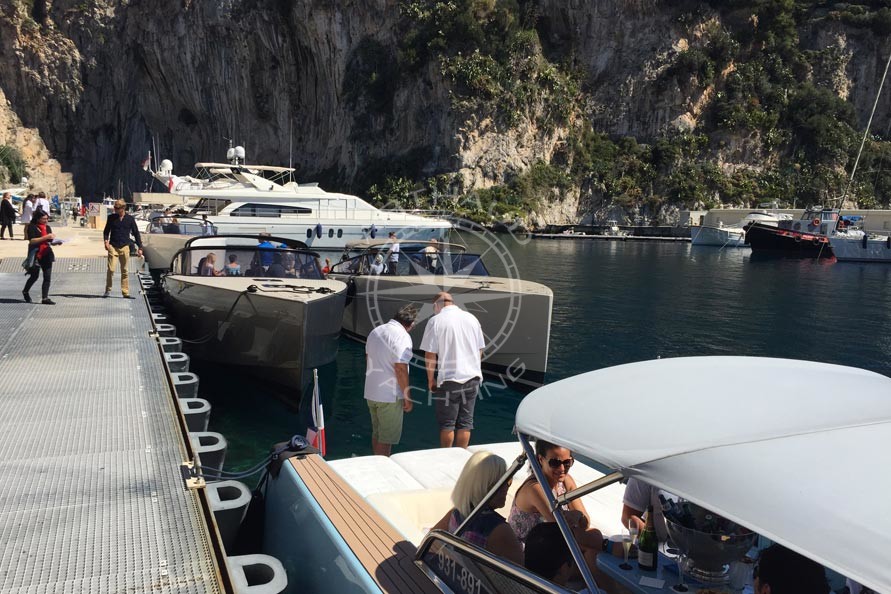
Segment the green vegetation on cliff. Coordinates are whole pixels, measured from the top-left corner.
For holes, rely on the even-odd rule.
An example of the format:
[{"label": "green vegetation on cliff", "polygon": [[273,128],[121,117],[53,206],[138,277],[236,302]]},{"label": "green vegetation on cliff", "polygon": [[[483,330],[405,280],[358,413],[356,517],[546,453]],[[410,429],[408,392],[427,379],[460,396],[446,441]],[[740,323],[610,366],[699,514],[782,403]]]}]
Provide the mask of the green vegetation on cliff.
[{"label": "green vegetation on cliff", "polygon": [[[676,24],[681,36],[691,41],[659,71],[656,83],[661,89],[680,88],[688,97],[701,98],[703,107],[691,128],[668,127],[656,138],[610,137],[593,129],[585,100],[587,82],[570,50],[543,54],[535,3],[516,0],[402,0],[403,31],[398,60],[402,72],[416,71],[433,62],[451,90],[452,107],[462,113],[491,118],[501,132],[526,122],[539,131],[561,129],[567,141],[548,164],[540,162],[498,186],[452,197],[459,213],[481,220],[522,216],[569,192],[579,192],[584,210],[593,212],[615,206],[655,216],[664,206],[711,207],[720,203],[744,206],[775,201],[785,205],[827,202],[842,195],[860,143],[863,125],[852,106],[830,82],[834,73],[845,72],[846,58],[838,47],[809,48],[801,39],[804,32],[836,23],[860,35],[881,38],[891,33],[891,0],[864,0],[848,3],[816,3],[799,0],[739,0],[679,3]],[[891,145],[886,130],[874,131],[864,149],[857,178],[847,197],[863,207],[888,207],[891,202]],[[404,204],[443,206],[442,197],[429,190],[431,184],[402,172],[373,186],[371,195],[379,201],[394,198]],[[454,179],[448,187],[461,188]]]},{"label": "green vegetation on cliff", "polygon": [[26,173],[26,165],[23,157],[18,149],[12,146],[0,145],[0,185],[15,184],[19,184]]}]

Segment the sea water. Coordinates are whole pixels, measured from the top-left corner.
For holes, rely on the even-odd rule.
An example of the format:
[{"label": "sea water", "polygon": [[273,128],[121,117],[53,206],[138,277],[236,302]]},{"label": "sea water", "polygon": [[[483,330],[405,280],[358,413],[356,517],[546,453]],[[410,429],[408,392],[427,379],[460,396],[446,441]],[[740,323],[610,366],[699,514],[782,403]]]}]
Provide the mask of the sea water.
[{"label": "sea water", "polygon": [[[850,365],[891,376],[891,266],[879,264],[837,263],[824,260],[758,259],[746,248],[693,247],[686,243],[585,240],[531,240],[523,236],[463,232],[453,234],[452,241],[466,244],[471,252],[483,253],[492,275],[512,274],[547,285],[555,292],[547,382],[605,367],[660,357],[727,355],[781,357]],[[293,396],[232,369],[194,363],[193,368],[200,376],[201,394],[214,405],[209,430],[221,432],[228,440],[227,469],[246,468],[264,457],[273,443],[305,431],[307,410],[292,411],[278,399]],[[364,346],[342,338],[336,362],[319,369],[321,393],[325,411],[329,459],[371,454],[370,421],[363,397]],[[509,389],[489,386],[477,404],[471,444],[511,440],[514,414],[523,394]],[[415,409],[405,416],[402,442],[393,448],[395,452],[438,446],[438,431],[432,408],[423,396],[426,378],[421,367],[411,368],[411,382],[415,390]],[[620,397],[622,386],[594,386]],[[801,377],[801,390],[822,388]]]}]

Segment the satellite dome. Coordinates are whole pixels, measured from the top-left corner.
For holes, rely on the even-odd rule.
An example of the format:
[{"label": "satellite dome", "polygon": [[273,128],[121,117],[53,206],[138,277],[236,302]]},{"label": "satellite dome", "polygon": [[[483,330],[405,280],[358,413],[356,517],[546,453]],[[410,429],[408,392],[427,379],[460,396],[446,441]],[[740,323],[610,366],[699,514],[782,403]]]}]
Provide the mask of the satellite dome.
[{"label": "satellite dome", "polygon": [[227,150],[226,156],[227,160],[232,161],[235,157],[235,149],[231,147]]},{"label": "satellite dome", "polygon": [[243,159],[245,158],[245,151],[244,147],[240,146],[236,146],[234,149],[236,158]]},{"label": "satellite dome", "polygon": [[160,172],[168,174],[172,172],[173,166],[172,162],[168,159],[163,159],[160,164]]}]

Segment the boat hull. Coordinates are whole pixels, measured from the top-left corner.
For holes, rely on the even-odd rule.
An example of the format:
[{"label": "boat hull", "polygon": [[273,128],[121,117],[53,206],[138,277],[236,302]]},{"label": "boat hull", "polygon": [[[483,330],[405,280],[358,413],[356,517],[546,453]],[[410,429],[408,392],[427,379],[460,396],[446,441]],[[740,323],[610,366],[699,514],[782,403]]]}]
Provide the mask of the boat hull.
[{"label": "boat hull", "polygon": [[178,250],[182,249],[186,242],[195,236],[188,235],[157,233],[148,233],[142,234],[144,256],[150,270],[157,271],[165,271],[170,269],[172,259]]},{"label": "boat hull", "polygon": [[769,226],[758,223],[752,223],[746,227],[746,238],[754,253],[793,257],[804,257],[829,258],[833,257],[833,250],[828,238],[824,234],[805,232]]},{"label": "boat hull", "polygon": [[745,247],[745,232],[741,229],[723,228],[707,226],[703,226],[693,231],[691,237],[691,244],[695,246],[741,247]]},{"label": "boat hull", "polygon": [[[423,277],[423,281],[417,276],[387,276],[361,275],[350,278],[344,275],[349,285],[347,303],[343,318],[343,330],[347,336],[363,342],[375,327],[390,320],[402,306],[413,303],[421,308],[418,320],[411,334],[416,353],[422,358],[419,348],[428,319],[433,315],[432,303],[437,292],[448,291],[461,308],[474,314],[480,322],[487,343],[482,362],[483,373],[492,381],[523,391],[531,390],[543,384],[546,373],[553,294],[550,289],[538,283],[494,277],[448,276]],[[330,275],[336,279],[342,275]]]},{"label": "boat hull", "polygon": [[[295,389],[294,400],[289,402],[296,406],[312,378],[311,369],[333,361],[336,356],[344,305],[346,286],[341,283],[302,279],[268,279],[214,278],[174,275],[166,275],[163,279],[165,294],[179,331],[188,351],[197,358],[217,363],[236,366],[268,380]],[[288,291],[275,292],[284,285],[318,288],[335,287],[336,291],[329,294],[296,295]],[[255,293],[245,288],[253,284],[261,289]]]},{"label": "boat hull", "polygon": [[830,242],[837,260],[844,261],[877,262],[891,263],[891,236],[875,236],[861,235],[857,236],[845,234],[837,234],[830,237]]}]

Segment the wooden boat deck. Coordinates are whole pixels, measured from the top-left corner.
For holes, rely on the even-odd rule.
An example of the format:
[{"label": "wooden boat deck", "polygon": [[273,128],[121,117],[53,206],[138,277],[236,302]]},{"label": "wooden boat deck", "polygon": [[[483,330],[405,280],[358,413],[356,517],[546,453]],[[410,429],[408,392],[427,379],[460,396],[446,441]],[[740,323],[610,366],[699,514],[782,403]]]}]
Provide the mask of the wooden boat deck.
[{"label": "wooden boat deck", "polygon": [[319,505],[374,581],[386,592],[399,593],[441,592],[413,562],[416,548],[399,533],[327,464],[315,454],[301,458],[291,458],[289,461]]}]

